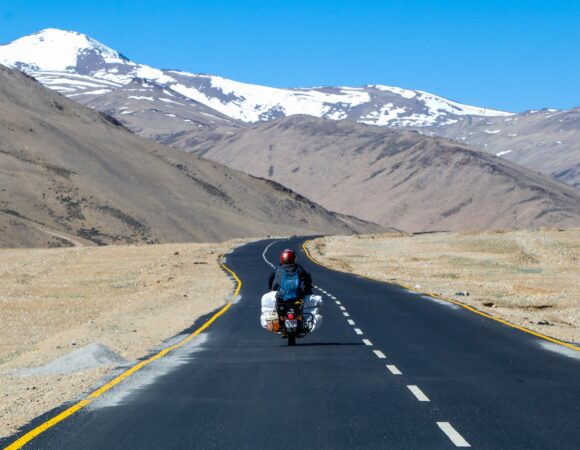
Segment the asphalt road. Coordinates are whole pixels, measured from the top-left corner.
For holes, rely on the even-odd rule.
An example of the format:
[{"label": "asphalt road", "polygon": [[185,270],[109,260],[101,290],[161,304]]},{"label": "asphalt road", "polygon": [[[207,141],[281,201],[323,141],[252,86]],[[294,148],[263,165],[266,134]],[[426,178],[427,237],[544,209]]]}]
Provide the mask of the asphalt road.
[{"label": "asphalt road", "polygon": [[[329,270],[311,263],[301,251],[300,262],[311,274],[325,302],[323,328],[290,347],[279,337],[259,328],[260,297],[265,291],[270,268],[263,259],[263,253],[270,240],[243,246],[227,257],[227,264],[243,281],[240,299],[203,334],[179,350],[147,366],[85,408],[32,440],[26,448],[59,449],[257,449],[264,448],[339,449],[343,448],[446,449],[469,445],[482,449],[580,449],[580,361],[570,349],[568,355],[545,349],[546,341],[459,308],[393,286]],[[299,249],[301,240],[274,242],[264,254],[273,263],[282,249],[288,246]]]}]

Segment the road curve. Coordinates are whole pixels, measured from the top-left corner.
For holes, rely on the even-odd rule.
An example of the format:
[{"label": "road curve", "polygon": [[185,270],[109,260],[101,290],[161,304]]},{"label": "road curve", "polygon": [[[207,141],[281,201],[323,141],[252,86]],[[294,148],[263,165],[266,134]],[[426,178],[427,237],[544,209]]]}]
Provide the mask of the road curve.
[{"label": "road curve", "polygon": [[[577,353],[435,299],[429,299],[398,287],[327,269],[311,262],[301,250],[302,238],[288,241],[263,241],[242,246],[227,258],[227,264],[243,282],[239,300],[199,337],[147,366],[87,406],[30,441],[26,448],[59,449],[123,449],[132,448],[217,449],[296,448],[311,449],[368,448],[409,449],[445,449],[468,446],[485,449],[574,449],[580,447],[580,360]],[[315,285],[325,301],[323,329],[289,348],[282,339],[259,328],[260,295],[265,291],[269,267],[266,260],[274,262],[282,249],[289,246],[299,250],[301,263],[312,273]],[[46,420],[48,416],[28,426],[30,430]]]}]

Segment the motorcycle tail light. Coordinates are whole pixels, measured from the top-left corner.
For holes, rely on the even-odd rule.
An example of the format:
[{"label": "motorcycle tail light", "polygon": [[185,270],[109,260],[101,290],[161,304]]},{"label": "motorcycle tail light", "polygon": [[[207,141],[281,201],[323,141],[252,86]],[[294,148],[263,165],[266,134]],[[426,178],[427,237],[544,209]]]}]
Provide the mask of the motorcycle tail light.
[{"label": "motorcycle tail light", "polygon": [[287,318],[290,320],[294,320],[295,316],[293,312],[292,314],[291,312],[287,314]]}]

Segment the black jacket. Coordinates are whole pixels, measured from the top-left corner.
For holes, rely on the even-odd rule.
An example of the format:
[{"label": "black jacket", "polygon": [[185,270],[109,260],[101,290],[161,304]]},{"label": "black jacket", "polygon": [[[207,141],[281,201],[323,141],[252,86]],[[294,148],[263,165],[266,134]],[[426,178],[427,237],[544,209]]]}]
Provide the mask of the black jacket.
[{"label": "black jacket", "polygon": [[269,289],[276,291],[280,288],[280,283],[282,275],[282,271],[293,272],[295,271],[298,272],[302,282],[304,283],[304,295],[312,295],[312,280],[310,274],[303,269],[301,265],[295,264],[281,264],[276,271],[271,272],[268,283]]}]

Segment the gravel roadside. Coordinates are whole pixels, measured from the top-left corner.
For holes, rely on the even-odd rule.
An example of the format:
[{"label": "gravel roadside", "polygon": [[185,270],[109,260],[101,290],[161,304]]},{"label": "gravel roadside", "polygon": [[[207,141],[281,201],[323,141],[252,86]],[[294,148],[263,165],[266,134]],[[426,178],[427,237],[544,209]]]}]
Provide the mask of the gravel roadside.
[{"label": "gravel roadside", "polygon": [[37,416],[79,396],[94,386],[124,359],[129,363],[147,354],[164,340],[188,328],[199,318],[224,304],[233,287],[233,283],[220,267],[218,257],[243,242],[232,241],[221,244],[176,244],[141,246],[80,247],[63,249],[0,249],[0,373],[0,437],[8,436]]}]

